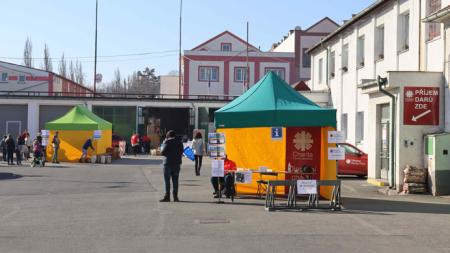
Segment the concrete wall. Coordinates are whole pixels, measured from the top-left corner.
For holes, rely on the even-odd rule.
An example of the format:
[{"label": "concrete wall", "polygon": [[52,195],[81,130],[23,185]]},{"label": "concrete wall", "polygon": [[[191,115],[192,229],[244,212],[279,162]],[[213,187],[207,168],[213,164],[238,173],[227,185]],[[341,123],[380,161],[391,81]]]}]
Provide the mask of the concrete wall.
[{"label": "concrete wall", "polygon": [[72,106],[65,106],[57,105],[59,106],[51,105],[39,105],[39,129],[45,129],[45,123],[55,120],[63,116],[64,115],[74,107]]}]

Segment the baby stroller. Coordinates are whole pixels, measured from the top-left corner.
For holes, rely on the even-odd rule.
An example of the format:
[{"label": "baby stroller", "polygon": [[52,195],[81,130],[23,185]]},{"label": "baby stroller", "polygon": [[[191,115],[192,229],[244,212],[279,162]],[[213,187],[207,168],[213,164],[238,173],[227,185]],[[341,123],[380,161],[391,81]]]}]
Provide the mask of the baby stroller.
[{"label": "baby stroller", "polygon": [[38,143],[34,143],[33,151],[34,153],[33,159],[31,163],[31,167],[37,167],[35,166],[44,167],[45,165],[45,161],[44,159],[41,145]]}]

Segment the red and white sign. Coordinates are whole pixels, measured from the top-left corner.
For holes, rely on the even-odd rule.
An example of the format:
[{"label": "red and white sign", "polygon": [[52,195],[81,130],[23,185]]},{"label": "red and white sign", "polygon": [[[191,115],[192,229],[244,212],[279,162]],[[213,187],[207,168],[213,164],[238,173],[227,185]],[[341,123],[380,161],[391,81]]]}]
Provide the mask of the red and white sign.
[{"label": "red and white sign", "polygon": [[439,125],[439,87],[404,87],[404,112],[403,125]]}]

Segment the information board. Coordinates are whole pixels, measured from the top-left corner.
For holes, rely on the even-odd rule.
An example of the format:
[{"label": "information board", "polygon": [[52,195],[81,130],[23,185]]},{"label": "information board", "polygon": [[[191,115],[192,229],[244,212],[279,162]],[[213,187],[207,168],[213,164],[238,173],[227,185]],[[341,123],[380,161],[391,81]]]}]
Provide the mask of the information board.
[{"label": "information board", "polygon": [[345,160],[345,149],[341,147],[334,148],[330,147],[328,149],[328,160]]},{"label": "information board", "polygon": [[439,87],[420,87],[404,86],[403,123],[405,125],[439,125]]},{"label": "information board", "polygon": [[317,181],[315,180],[297,180],[297,194],[317,194]]},{"label": "information board", "polygon": [[344,132],[342,131],[328,131],[328,143],[344,143],[346,141]]},{"label": "information board", "polygon": [[213,159],[215,160],[211,160],[211,176],[214,177],[224,177],[224,160],[218,159]]}]

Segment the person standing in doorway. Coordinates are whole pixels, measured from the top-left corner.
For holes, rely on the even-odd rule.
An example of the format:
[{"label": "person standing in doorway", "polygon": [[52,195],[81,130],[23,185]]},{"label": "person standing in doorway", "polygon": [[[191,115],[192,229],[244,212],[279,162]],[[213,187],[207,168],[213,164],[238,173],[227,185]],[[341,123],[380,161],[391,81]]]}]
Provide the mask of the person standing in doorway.
[{"label": "person standing in doorway", "polygon": [[194,150],[195,164],[195,170],[196,176],[200,176],[200,172],[202,164],[202,160],[204,153],[204,142],[202,136],[203,135],[199,132],[197,132],[194,139],[192,146],[193,152]]},{"label": "person standing in doorway", "polygon": [[15,145],[16,147],[15,142],[11,134],[9,134],[7,139],[6,139],[7,157],[8,165],[14,165],[14,161]]},{"label": "person standing in doorway", "polygon": [[134,155],[135,156],[136,156],[139,150],[139,136],[135,131],[131,137],[131,144]]},{"label": "person standing in doorway", "polygon": [[173,186],[173,197],[175,202],[179,202],[178,193],[178,185],[180,169],[180,166],[182,162],[183,145],[180,141],[175,138],[176,136],[174,131],[171,130],[167,132],[166,138],[162,145],[161,154],[165,157],[163,162],[164,170],[165,192],[165,197],[159,201],[162,202],[170,202],[170,180],[172,180]]},{"label": "person standing in doorway", "polygon": [[60,146],[59,132],[57,131],[56,131],[52,141],[53,150],[52,163],[59,163],[58,158],[58,153]]},{"label": "person standing in doorway", "polygon": [[0,148],[2,149],[2,153],[3,161],[7,161],[7,150],[6,141],[7,137],[8,136],[4,135],[2,140],[0,142]]}]

